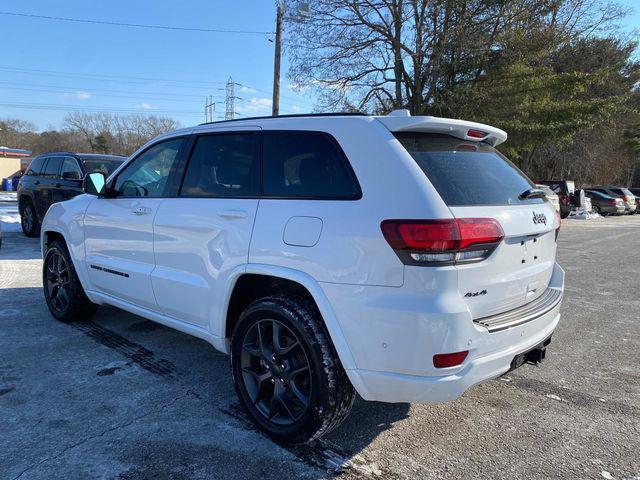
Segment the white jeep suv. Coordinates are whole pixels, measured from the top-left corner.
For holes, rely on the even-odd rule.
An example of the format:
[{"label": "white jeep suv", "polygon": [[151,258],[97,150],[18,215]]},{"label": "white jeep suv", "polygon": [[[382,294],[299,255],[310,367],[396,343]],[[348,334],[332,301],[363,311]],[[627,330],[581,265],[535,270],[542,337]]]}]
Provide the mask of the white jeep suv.
[{"label": "white jeep suv", "polygon": [[525,362],[540,362],[558,321],[565,274],[556,263],[556,242],[560,221],[553,207],[527,177],[494,148],[507,139],[504,131],[477,123],[430,117],[412,117],[402,110],[387,116],[340,114],[269,117],[210,123],[169,133],[147,143],[107,179],[98,171],[85,176],[85,194],[51,206],[42,225],[43,277],[45,299],[53,316],[62,321],[84,320],[99,306],[109,304],[209,341],[217,349],[231,354],[231,368],[238,396],[250,419],[278,441],[299,443],[318,437],[339,424],[349,412],[356,392],[366,400],[389,402],[441,402],[455,399],[472,385],[499,376]]}]

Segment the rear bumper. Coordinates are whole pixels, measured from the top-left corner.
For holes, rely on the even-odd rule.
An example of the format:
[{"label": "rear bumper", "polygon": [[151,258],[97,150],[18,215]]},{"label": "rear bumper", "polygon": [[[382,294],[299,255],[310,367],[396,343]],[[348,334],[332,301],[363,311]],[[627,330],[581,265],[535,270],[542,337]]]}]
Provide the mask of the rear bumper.
[{"label": "rear bumper", "polygon": [[[390,402],[409,402],[422,403],[443,402],[456,399],[472,386],[499,376],[508,371],[515,356],[532,349],[553,333],[560,319],[560,302],[540,316],[518,325],[495,332],[474,323],[466,307],[450,298],[440,298],[438,303],[427,305],[422,291],[422,310],[416,310],[410,295],[398,288],[394,294],[404,299],[395,309],[389,303],[391,293],[378,291],[387,287],[372,287],[376,292],[369,292],[366,299],[362,294],[371,287],[357,287],[346,293],[351,287],[342,285],[338,288],[323,286],[331,303],[339,314],[338,318],[354,358],[357,368],[346,370],[349,378],[360,395],[367,400]],[[469,355],[461,366],[437,369],[433,365],[433,354],[469,350]],[[563,292],[564,287],[564,272],[556,263],[549,287]],[[342,304],[336,309],[335,302]]]}]

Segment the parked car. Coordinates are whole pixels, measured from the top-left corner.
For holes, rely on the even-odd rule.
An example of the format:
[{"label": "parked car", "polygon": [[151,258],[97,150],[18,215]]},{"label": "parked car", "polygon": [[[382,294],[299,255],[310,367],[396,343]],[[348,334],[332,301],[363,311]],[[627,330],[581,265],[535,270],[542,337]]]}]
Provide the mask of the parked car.
[{"label": "parked car", "polygon": [[35,237],[39,235],[41,221],[51,204],[69,199],[83,192],[82,183],[85,174],[90,172],[99,171],[107,175],[111,174],[126,158],[121,156],[94,154],[86,154],[67,152],[52,152],[37,156],[33,159],[19,183],[17,195],[22,229],[25,235],[29,237]]},{"label": "parked car", "polygon": [[616,196],[622,199],[624,203],[625,207],[625,213],[630,214],[635,213],[637,208],[636,203],[636,199],[634,195],[626,188],[622,187],[608,186],[598,186],[594,187],[590,187],[590,190],[598,191],[606,194],[612,196]]},{"label": "parked car", "polygon": [[635,213],[640,215],[640,188],[629,188],[629,191],[635,196],[636,204],[636,209]]},{"label": "parked car", "polygon": [[546,185],[538,184],[537,183],[536,187],[544,191],[546,197],[553,206],[555,210],[559,213],[561,212],[559,197],[551,188]]},{"label": "parked car", "polygon": [[51,206],[42,225],[44,295],[51,314],[62,322],[87,319],[101,303],[115,306],[196,336],[231,355],[232,376],[241,405],[258,427],[279,441],[297,443],[319,437],[341,423],[350,410],[356,391],[366,400],[389,402],[441,402],[455,399],[472,386],[530,362],[540,363],[559,320],[565,274],[556,262],[556,241],[560,224],[555,211],[526,176],[494,148],[508,137],[504,131],[477,123],[431,117],[412,117],[405,111],[386,116],[335,114],[268,117],[219,122],[176,131],[152,140],[108,178],[97,172],[85,177],[85,194]]},{"label": "parked car", "polygon": [[560,213],[562,218],[568,217],[574,205],[575,181],[559,180],[545,180],[536,182],[541,185],[546,185],[558,195],[561,209]]},{"label": "parked car", "polygon": [[622,199],[616,196],[614,197],[596,190],[584,189],[585,195],[587,197],[591,200],[592,210],[597,213],[604,216],[609,215],[620,215],[625,214],[626,208]]}]

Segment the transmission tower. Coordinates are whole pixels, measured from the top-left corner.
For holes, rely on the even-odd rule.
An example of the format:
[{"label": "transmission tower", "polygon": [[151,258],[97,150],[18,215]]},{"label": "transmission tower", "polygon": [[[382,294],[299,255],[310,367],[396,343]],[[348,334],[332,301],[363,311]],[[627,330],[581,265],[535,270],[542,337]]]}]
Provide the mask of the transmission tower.
[{"label": "transmission tower", "polygon": [[230,120],[234,119],[235,115],[234,103],[235,99],[234,85],[235,85],[231,77],[230,76],[226,85],[226,102],[225,100],[226,105],[225,120]]},{"label": "transmission tower", "polygon": [[215,103],[213,99],[213,96],[207,96],[205,102],[205,121],[208,122],[213,122],[215,117]]}]

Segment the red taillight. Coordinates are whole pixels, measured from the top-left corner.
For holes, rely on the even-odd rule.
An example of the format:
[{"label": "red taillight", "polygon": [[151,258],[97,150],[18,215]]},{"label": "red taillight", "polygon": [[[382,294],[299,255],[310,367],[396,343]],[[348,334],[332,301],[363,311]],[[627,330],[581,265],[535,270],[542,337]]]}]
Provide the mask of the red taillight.
[{"label": "red taillight", "polygon": [[612,199],[608,201],[609,204],[615,206],[616,204],[617,203],[615,199]]},{"label": "red taillight", "polygon": [[479,130],[471,129],[467,131],[467,136],[473,138],[481,139],[485,138],[488,134],[485,132]]},{"label": "red taillight", "polygon": [[445,368],[450,367],[457,366],[463,363],[467,356],[470,351],[461,351],[459,352],[443,354],[437,354],[433,356],[433,363],[436,368]]},{"label": "red taillight", "polygon": [[628,202],[628,196],[626,195],[622,195],[621,197],[624,202]]},{"label": "red taillight", "polygon": [[432,220],[386,220],[382,222],[381,227],[384,237],[404,263],[416,265],[440,265],[479,261],[488,257],[505,236],[500,224],[494,219],[488,218],[464,218],[462,219]]}]

